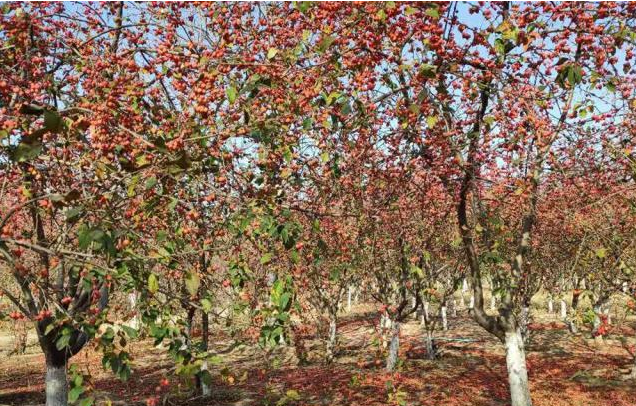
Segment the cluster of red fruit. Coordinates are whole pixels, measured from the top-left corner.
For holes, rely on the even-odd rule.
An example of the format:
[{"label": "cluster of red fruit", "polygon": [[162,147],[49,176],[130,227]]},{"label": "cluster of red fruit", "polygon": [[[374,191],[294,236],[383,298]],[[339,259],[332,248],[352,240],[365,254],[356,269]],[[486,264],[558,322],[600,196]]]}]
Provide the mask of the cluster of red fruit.
[{"label": "cluster of red fruit", "polygon": [[10,313],[9,312],[9,317],[14,320],[22,320],[26,319],[25,315],[19,312],[15,311]]}]

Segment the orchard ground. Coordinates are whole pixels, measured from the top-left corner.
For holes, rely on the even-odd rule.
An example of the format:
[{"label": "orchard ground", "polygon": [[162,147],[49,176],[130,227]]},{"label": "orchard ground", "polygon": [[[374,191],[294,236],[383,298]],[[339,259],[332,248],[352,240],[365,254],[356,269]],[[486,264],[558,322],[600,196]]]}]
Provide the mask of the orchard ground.
[{"label": "orchard ground", "polygon": [[[162,378],[172,379],[171,363],[165,351],[147,339],[129,344],[135,364],[132,379],[122,383],[102,369],[100,355],[88,347],[72,360],[83,372],[90,375],[93,391],[102,404],[123,405],[145,405],[148,398],[159,394],[165,405],[390,405],[449,405],[502,406],[510,404],[503,346],[476,324],[464,310],[450,320],[450,330],[436,332],[441,353],[437,361],[426,360],[420,323],[413,318],[402,328],[401,365],[397,374],[387,374],[384,370],[384,359],[376,340],[377,313],[368,305],[358,305],[342,317],[339,326],[341,337],[339,356],[333,365],[327,366],[321,362],[322,343],[311,338],[305,342],[310,359],[300,365],[292,346],[266,351],[256,346],[240,346],[222,356],[223,363],[214,369],[213,397],[205,399],[193,395],[185,382],[170,382],[168,394],[161,386]],[[609,335],[600,346],[583,328],[579,335],[571,335],[556,314],[548,314],[534,306],[528,350],[528,360],[532,395],[535,406],[632,406],[636,404],[636,382],[624,378],[632,362],[627,349],[636,343],[636,320],[633,316],[616,320]],[[44,360],[34,336],[30,336],[26,355],[7,355],[12,345],[11,333],[5,328],[0,335],[0,405],[41,405],[44,401]],[[232,340],[212,330],[212,341],[219,352],[232,346]]]}]

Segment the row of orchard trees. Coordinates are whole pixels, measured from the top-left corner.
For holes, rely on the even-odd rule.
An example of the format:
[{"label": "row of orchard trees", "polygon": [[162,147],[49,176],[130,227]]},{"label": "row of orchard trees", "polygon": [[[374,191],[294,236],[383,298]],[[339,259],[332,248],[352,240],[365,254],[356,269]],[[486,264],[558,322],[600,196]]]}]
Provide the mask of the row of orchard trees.
[{"label": "row of orchard trees", "polygon": [[[46,361],[47,406],[63,405],[83,394],[81,386],[67,394],[66,373],[69,360],[90,342],[104,352],[104,364],[125,379],[132,369],[124,344],[143,328],[158,342],[166,342],[180,373],[194,375],[205,394],[210,387],[209,319],[246,317],[238,336],[252,336],[265,345],[287,341],[293,316],[309,305],[325,318],[328,362],[336,355],[337,318],[351,286],[362,287],[380,307],[384,327],[391,329],[387,369],[396,367],[400,324],[419,310],[423,315],[429,354],[433,354],[432,332],[435,322],[426,309],[433,302],[444,315],[460,282],[466,277],[472,290],[474,319],[505,345],[512,405],[531,405],[523,339],[530,299],[542,285],[557,298],[574,295],[567,323],[576,330],[578,297],[586,291],[594,301],[596,336],[605,334],[601,308],[613,294],[633,294],[634,218],[634,3],[471,3],[169,4],[121,3],[67,5],[15,3],[2,5],[0,68],[0,226],[2,294],[15,308],[11,317],[33,320]],[[492,312],[487,313],[483,285],[487,279],[498,297]],[[193,339],[198,324],[204,328],[201,341]],[[121,315],[128,302],[139,312]]]}]

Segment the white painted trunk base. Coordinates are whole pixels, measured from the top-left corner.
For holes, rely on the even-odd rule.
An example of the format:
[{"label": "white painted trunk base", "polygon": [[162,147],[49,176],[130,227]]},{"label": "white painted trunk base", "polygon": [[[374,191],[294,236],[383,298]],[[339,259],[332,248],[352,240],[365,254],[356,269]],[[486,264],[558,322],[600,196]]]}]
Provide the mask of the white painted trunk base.
[{"label": "white painted trunk base", "polygon": [[391,327],[391,338],[388,353],[386,364],[386,370],[391,373],[395,368],[398,361],[399,345],[400,323],[394,322]]},{"label": "white painted trunk base", "polygon": [[444,331],[447,331],[448,329],[447,309],[447,307],[446,306],[442,306],[440,310],[442,322],[442,326]]},{"label": "white painted trunk base", "polygon": [[66,366],[53,366],[47,365],[45,383],[46,381],[46,406],[68,406],[68,390]]},{"label": "white painted trunk base", "polygon": [[[202,396],[207,397],[211,395],[211,387],[204,382],[201,381],[201,392]],[[203,370],[208,370],[208,361],[204,360],[202,365],[201,368]]]},{"label": "white painted trunk base", "polygon": [[530,395],[527,372],[524,344],[521,332],[518,330],[514,332],[507,332],[505,336],[506,358],[511,399],[511,406],[532,406]]},{"label": "white painted trunk base", "polygon": [[329,325],[329,334],[327,344],[326,354],[326,358],[327,362],[331,362],[335,355],[335,350],[337,334],[337,324],[335,320],[330,320]]},{"label": "white painted trunk base", "polygon": [[565,301],[564,300],[560,300],[560,315],[562,320],[566,320],[567,318],[567,305]]}]

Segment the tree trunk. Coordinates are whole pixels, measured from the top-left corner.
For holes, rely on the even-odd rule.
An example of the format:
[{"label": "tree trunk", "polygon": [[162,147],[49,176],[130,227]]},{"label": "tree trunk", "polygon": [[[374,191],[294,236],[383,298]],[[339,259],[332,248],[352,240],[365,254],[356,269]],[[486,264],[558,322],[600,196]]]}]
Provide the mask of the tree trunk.
[{"label": "tree trunk", "polygon": [[431,331],[427,329],[426,334],[425,342],[427,354],[427,359],[432,360],[436,359],[437,352],[435,346],[433,335],[432,331]]},{"label": "tree trunk", "polygon": [[441,307],[440,311],[441,315],[442,323],[443,330],[446,331],[448,330],[447,309],[447,308],[445,304],[444,303]]},{"label": "tree trunk", "polygon": [[560,311],[561,319],[565,321],[567,320],[567,305],[565,301],[561,299],[560,302]]},{"label": "tree trunk", "polygon": [[391,373],[395,368],[397,364],[398,360],[399,345],[400,323],[396,321],[392,323],[391,328],[391,338],[387,357],[386,366],[386,370]]},{"label": "tree trunk", "polygon": [[530,395],[526,364],[526,360],[523,337],[518,329],[515,331],[505,333],[506,359],[510,391],[511,395],[511,406],[532,406]]},{"label": "tree trunk", "polygon": [[[203,362],[201,369],[204,370],[208,370],[207,352],[209,348],[209,314],[203,310],[201,314],[202,318],[202,349],[206,354],[206,358]],[[211,395],[211,389],[209,385],[205,383],[202,379],[200,383],[202,397],[203,396],[206,397]]]},{"label": "tree trunk", "polygon": [[464,296],[462,292],[460,295],[460,305],[463,310],[466,307],[465,302]]},{"label": "tree trunk", "polygon": [[551,297],[548,301],[548,312],[551,316],[553,314],[554,310],[553,301]]},{"label": "tree trunk", "polygon": [[594,313],[593,328],[592,334],[597,344],[603,344],[603,333],[599,329],[602,324],[601,315],[602,311],[601,309],[601,305],[595,304],[593,308]]},{"label": "tree trunk", "polygon": [[67,366],[65,361],[61,364],[53,362],[47,362],[46,367],[46,377],[45,379],[46,387],[45,391],[46,395],[46,406],[67,406],[68,402]]},{"label": "tree trunk", "polygon": [[352,303],[352,286],[350,285],[348,286],[347,299],[347,312],[349,312],[351,311]]},{"label": "tree trunk", "polygon": [[328,337],[326,349],[326,353],[325,360],[328,365],[334,360],[336,347],[337,337],[337,321],[336,317],[330,316]]},{"label": "tree trunk", "polygon": [[426,300],[423,305],[423,309],[425,317],[428,321],[429,315],[429,304]]},{"label": "tree trunk", "polygon": [[452,309],[453,317],[455,317],[456,319],[457,315],[457,303],[455,299],[453,299],[453,307]]},{"label": "tree trunk", "polygon": [[526,339],[527,341],[528,335],[529,315],[530,311],[529,306],[525,303],[522,307],[521,311],[520,324],[520,331],[525,342]]},{"label": "tree trunk", "polygon": [[490,307],[492,311],[495,311],[496,309],[496,298],[493,294],[491,297]]},{"label": "tree trunk", "polygon": [[128,296],[129,303],[131,312],[134,312],[134,315],[130,322],[130,326],[135,329],[138,330],[140,326],[140,319],[137,307],[137,292],[133,290]]}]

